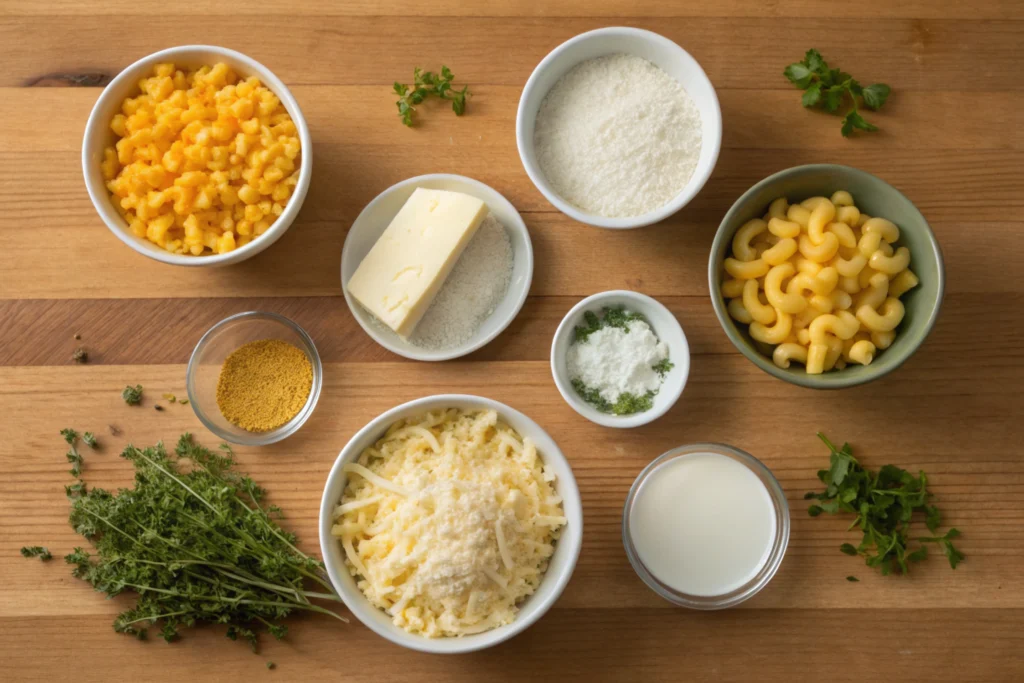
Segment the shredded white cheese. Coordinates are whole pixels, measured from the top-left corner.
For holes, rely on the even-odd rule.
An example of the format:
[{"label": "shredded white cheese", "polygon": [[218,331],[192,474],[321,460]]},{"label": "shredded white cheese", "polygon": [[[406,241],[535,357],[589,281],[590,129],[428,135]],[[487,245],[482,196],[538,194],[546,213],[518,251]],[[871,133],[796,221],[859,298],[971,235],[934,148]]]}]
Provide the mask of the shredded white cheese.
[{"label": "shredded white cheese", "polygon": [[536,590],[548,565],[560,528],[566,524],[559,497],[552,486],[553,474],[546,472],[533,444],[499,421],[494,411],[465,412],[453,408],[394,424],[380,441],[343,469],[351,475],[336,514],[332,534],[341,539],[350,572],[357,578],[358,586],[373,604],[386,611],[399,628],[429,637],[458,636],[484,631],[514,621],[518,603]]}]

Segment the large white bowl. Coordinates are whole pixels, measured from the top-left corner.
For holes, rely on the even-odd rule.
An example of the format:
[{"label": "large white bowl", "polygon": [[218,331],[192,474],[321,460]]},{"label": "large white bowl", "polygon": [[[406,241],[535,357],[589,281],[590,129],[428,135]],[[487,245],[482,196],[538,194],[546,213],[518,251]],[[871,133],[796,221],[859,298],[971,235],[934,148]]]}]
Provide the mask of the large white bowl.
[{"label": "large white bowl", "polygon": [[[525,303],[532,279],[533,267],[532,243],[526,225],[515,207],[501,194],[487,185],[471,178],[450,174],[427,174],[402,181],[386,189],[366,206],[350,228],[344,244],[341,263],[341,282],[346,302],[360,326],[378,343],[390,351],[410,359],[428,361],[442,361],[464,356],[484,346],[498,336],[512,321]],[[508,289],[503,300],[465,343],[449,348],[434,350],[419,347],[404,339],[376,319],[349,294],[347,284],[364,258],[417,187],[461,192],[482,200],[505,229],[510,239],[514,257],[513,269]]]},{"label": "large white bowl", "polygon": [[[125,69],[105,87],[93,108],[86,125],[82,149],[82,164],[86,187],[91,200],[104,223],[119,239],[137,252],[161,262],[176,265],[199,267],[219,266],[240,262],[261,252],[279,239],[290,226],[299,212],[309,188],[312,166],[312,145],[308,126],[297,102],[285,85],[268,68],[244,54],[222,47],[203,45],[190,45],[165,49],[142,58]],[[242,77],[255,76],[279,98],[296,126],[302,147],[299,180],[283,212],[266,232],[245,245],[225,254],[197,256],[174,254],[147,240],[134,235],[112,201],[101,171],[104,149],[114,144],[116,138],[109,125],[113,116],[120,111],[122,101],[127,97],[138,94],[138,81],[152,74],[155,64],[169,62],[181,67],[193,68],[223,62]]]},{"label": "large white bowl", "polygon": [[[606,427],[631,428],[647,424],[664,415],[678,400],[684,389],[690,369],[690,355],[688,343],[682,328],[675,316],[662,304],[649,296],[628,290],[614,290],[595,294],[582,300],[572,308],[559,324],[552,342],[550,363],[555,384],[563,398],[577,413],[591,421]],[[601,412],[581,398],[572,385],[567,366],[567,354],[573,342],[575,327],[584,324],[585,311],[600,312],[604,307],[620,307],[644,315],[656,336],[669,346],[669,359],[674,365],[666,374],[650,410],[630,415],[616,415]]]},{"label": "large white bowl", "polygon": [[[721,111],[715,89],[697,61],[676,43],[658,34],[641,29],[625,27],[609,27],[580,34],[558,46],[539,63],[526,83],[519,104],[516,122],[516,135],[518,151],[528,176],[540,192],[560,211],[577,221],[603,228],[623,229],[643,227],[660,221],[677,212],[692,200],[702,188],[712,173],[719,155],[722,135]],[[697,166],[687,184],[674,199],[656,210],[634,217],[610,218],[584,212],[561,198],[551,186],[537,162],[534,145],[535,119],[542,101],[557,81],[577,64],[590,59],[616,53],[632,54],[648,60],[679,81],[692,99],[701,116],[702,144]]]},{"label": "large white bowl", "polygon": [[[396,644],[423,652],[452,654],[474,651],[493,646],[522,632],[535,622],[555,603],[570,579],[581,549],[583,518],[580,495],[569,463],[552,438],[535,422],[523,414],[497,401],[470,395],[449,394],[427,397],[407,402],[380,415],[359,431],[341,451],[328,476],[320,508],[319,531],[321,550],[330,580],[350,611],[371,630]],[[393,624],[389,616],[372,604],[359,589],[345,564],[345,557],[339,541],[331,535],[333,510],[337,506],[347,482],[347,476],[342,469],[345,464],[355,461],[363,451],[377,441],[394,422],[435,409],[452,407],[470,410],[494,409],[501,420],[534,442],[545,463],[556,474],[555,488],[563,500],[564,513],[568,521],[558,541],[546,572],[537,591],[523,602],[515,620],[510,624],[482,633],[456,638],[428,638],[408,633]]]}]

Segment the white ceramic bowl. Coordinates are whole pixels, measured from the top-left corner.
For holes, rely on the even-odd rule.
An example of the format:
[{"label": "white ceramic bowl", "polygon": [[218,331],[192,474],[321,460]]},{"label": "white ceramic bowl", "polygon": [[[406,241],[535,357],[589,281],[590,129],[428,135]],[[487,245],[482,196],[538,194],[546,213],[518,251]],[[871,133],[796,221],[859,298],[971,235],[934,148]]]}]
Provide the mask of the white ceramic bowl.
[{"label": "white ceramic bowl", "polygon": [[[482,347],[494,339],[510,324],[524,304],[532,281],[533,265],[532,243],[525,224],[515,207],[496,190],[478,181],[463,176],[448,174],[427,174],[402,181],[386,189],[366,206],[350,228],[344,244],[341,263],[341,282],[345,298],[353,315],[361,326],[377,343],[395,353],[410,359],[428,361],[442,361],[464,356]],[[475,197],[485,202],[493,215],[505,228],[511,242],[514,261],[509,287],[503,300],[465,343],[449,348],[436,350],[421,348],[402,338],[376,319],[349,294],[347,284],[363,259],[417,187],[461,192]]]},{"label": "white ceramic bowl", "polygon": [[[204,45],[191,45],[166,49],[146,56],[126,68],[105,87],[93,108],[86,125],[82,149],[82,164],[86,187],[93,205],[110,230],[122,241],[137,252],[161,262],[176,265],[199,267],[219,266],[240,262],[253,256],[267,248],[283,235],[298,215],[308,190],[312,168],[312,145],[308,126],[297,102],[285,85],[269,69],[246,55],[226,48]],[[243,78],[254,75],[281,100],[297,128],[302,148],[299,181],[283,212],[265,233],[249,243],[226,254],[195,256],[174,254],[132,233],[127,223],[114,205],[102,175],[101,166],[104,149],[114,144],[115,136],[109,127],[113,116],[120,111],[122,101],[127,97],[138,94],[138,80],[151,75],[154,65],[165,62],[190,68],[224,62]]]},{"label": "white ceramic bowl", "polygon": [[[497,401],[470,395],[449,394],[432,396],[414,400],[398,406],[377,417],[358,432],[341,451],[328,476],[321,504],[319,519],[319,535],[322,554],[329,578],[350,611],[369,628],[381,636],[401,646],[429,653],[451,654],[475,651],[496,645],[522,632],[539,619],[556,601],[569,581],[579,555],[582,541],[583,517],[579,492],[569,463],[552,438],[535,422],[523,414]],[[466,409],[493,409],[501,419],[525,437],[533,440],[545,463],[556,474],[555,488],[563,500],[564,513],[568,521],[556,546],[548,568],[537,591],[521,604],[516,619],[510,624],[478,634],[455,638],[429,638],[409,633],[394,625],[387,614],[370,603],[357,586],[345,564],[344,552],[339,541],[331,535],[333,509],[338,505],[347,482],[342,466],[356,460],[363,451],[381,437],[393,422],[435,409],[452,407]]]},{"label": "white ceramic bowl", "polygon": [[[538,190],[559,210],[577,221],[604,228],[622,229],[643,227],[660,221],[677,212],[694,198],[709,178],[716,164],[721,146],[722,128],[721,113],[715,89],[697,61],[676,43],[658,34],[640,29],[624,27],[609,27],[580,34],[558,46],[539,63],[526,83],[519,104],[516,123],[516,137],[520,157],[527,173]],[[656,210],[635,217],[609,218],[584,212],[561,198],[549,184],[537,161],[534,146],[535,119],[541,103],[554,84],[573,67],[586,60],[614,53],[627,53],[641,57],[653,63],[680,82],[700,112],[702,131],[702,146],[697,165],[688,183],[674,199]]]},{"label": "white ceramic bowl", "polygon": [[[582,300],[571,309],[558,326],[551,346],[551,369],[556,386],[564,399],[577,413],[591,421],[606,427],[631,428],[650,423],[665,414],[679,399],[686,383],[690,367],[690,356],[688,343],[682,328],[673,314],[663,305],[651,297],[629,290],[616,290],[595,294]],[[621,416],[601,412],[581,398],[573,388],[567,366],[567,354],[574,339],[575,326],[584,325],[584,313],[589,310],[599,314],[603,308],[620,306],[644,315],[656,336],[669,346],[669,360],[673,363],[653,401],[653,406],[644,412]]]}]

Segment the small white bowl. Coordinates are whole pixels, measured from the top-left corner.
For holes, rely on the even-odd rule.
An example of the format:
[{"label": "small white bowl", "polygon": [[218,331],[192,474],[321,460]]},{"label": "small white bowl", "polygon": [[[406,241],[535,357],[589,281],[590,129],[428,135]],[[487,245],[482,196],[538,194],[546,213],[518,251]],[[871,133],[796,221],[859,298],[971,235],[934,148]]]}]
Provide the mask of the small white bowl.
[{"label": "small white bowl", "polygon": [[[681,326],[673,314],[663,305],[651,297],[629,290],[615,290],[595,294],[584,299],[574,306],[563,319],[556,330],[551,349],[551,368],[555,383],[564,400],[580,415],[599,425],[617,428],[632,428],[650,423],[665,414],[679,399],[686,383],[690,367],[690,356],[688,342]],[[653,401],[652,407],[644,412],[621,416],[601,412],[581,398],[573,388],[567,366],[567,354],[573,342],[575,327],[584,324],[584,313],[589,310],[599,314],[603,308],[619,306],[645,316],[655,335],[669,346],[669,360],[673,363]]]},{"label": "small white bowl", "polygon": [[[571,578],[581,549],[583,526],[583,516],[580,496],[570,464],[551,437],[532,419],[500,402],[478,396],[450,394],[420,398],[398,406],[380,415],[359,431],[342,449],[327,478],[319,514],[319,536],[322,555],[330,581],[352,613],[369,628],[381,636],[401,646],[428,653],[447,654],[471,652],[496,645],[524,631],[541,617],[557,600]],[[377,441],[394,422],[432,410],[451,407],[469,410],[494,409],[501,420],[534,442],[545,463],[556,474],[555,489],[563,501],[564,514],[568,520],[556,545],[547,570],[537,590],[521,604],[515,620],[510,624],[481,633],[457,638],[429,638],[409,633],[394,625],[387,614],[373,605],[360,590],[345,564],[345,555],[340,543],[331,533],[333,514],[348,481],[342,466],[358,459],[363,451]]]},{"label": "small white bowl", "polygon": [[[283,235],[299,213],[309,187],[312,168],[312,145],[308,126],[297,102],[285,85],[266,67],[244,54],[222,47],[203,45],[190,45],[165,49],[142,58],[126,68],[105,87],[93,108],[86,125],[82,149],[82,164],[86,187],[92,203],[107,226],[119,239],[137,252],[161,262],[176,265],[199,267],[221,266],[241,262],[263,251]],[[114,205],[101,171],[104,150],[114,144],[115,136],[109,125],[113,116],[120,111],[122,101],[127,97],[138,94],[138,81],[150,75],[155,64],[169,62],[181,67],[191,68],[223,62],[242,77],[255,76],[281,100],[297,129],[301,144],[300,176],[297,185],[283,212],[266,232],[245,245],[225,254],[197,256],[174,254],[151,242],[132,233],[127,223]]]},{"label": "small white bowl", "polygon": [[[526,83],[519,104],[516,122],[517,147],[526,172],[537,189],[559,210],[577,221],[602,228],[623,229],[643,227],[660,221],[677,212],[692,200],[702,188],[712,173],[719,155],[722,135],[721,111],[715,89],[697,61],[676,43],[658,34],[641,29],[625,27],[609,27],[580,34],[558,46],[539,63]],[[616,53],[632,54],[648,60],[680,82],[700,112],[702,132],[702,145],[697,165],[688,183],[676,197],[660,208],[639,216],[612,218],[586,213],[561,198],[549,184],[537,161],[534,146],[535,119],[542,101],[558,80],[577,64],[590,59]]]},{"label": "small white bowl", "polygon": [[[496,190],[474,179],[452,174],[427,174],[402,181],[386,189],[367,205],[352,224],[344,244],[341,262],[341,283],[345,298],[353,315],[364,330],[380,345],[397,354],[414,360],[443,361],[464,356],[482,347],[494,339],[510,324],[524,304],[532,281],[533,265],[532,243],[525,224],[515,207]],[[402,338],[376,319],[349,294],[347,284],[363,259],[417,187],[461,192],[475,197],[485,202],[493,215],[504,227],[510,239],[514,258],[513,269],[508,289],[503,300],[465,343],[451,348],[437,350],[421,348]]]}]

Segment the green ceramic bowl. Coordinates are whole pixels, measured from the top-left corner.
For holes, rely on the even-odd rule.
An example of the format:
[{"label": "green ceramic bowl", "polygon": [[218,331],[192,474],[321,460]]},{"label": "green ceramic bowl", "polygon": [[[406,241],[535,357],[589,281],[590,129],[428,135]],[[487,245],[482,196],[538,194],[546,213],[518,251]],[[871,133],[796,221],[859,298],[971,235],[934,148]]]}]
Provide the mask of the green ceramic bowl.
[{"label": "green ceramic bowl", "polygon": [[[817,389],[843,388],[863,384],[883,376],[899,367],[917,350],[934,326],[940,310],[944,289],[944,266],[940,247],[926,220],[909,199],[885,181],[864,171],[841,165],[819,164],[795,167],[774,174],[757,183],[736,201],[725,216],[714,238],[709,261],[709,284],[714,310],[727,335],[738,350],[765,372],[791,383]],[[794,363],[787,369],[778,368],[771,360],[771,347],[751,339],[745,325],[735,322],[728,314],[720,289],[725,273],[722,265],[729,252],[733,235],[747,220],[764,215],[771,201],[784,195],[792,204],[813,196],[829,196],[837,190],[847,190],[853,195],[856,206],[869,215],[887,218],[900,227],[899,245],[906,245],[911,251],[911,268],[920,279],[920,284],[901,298],[906,310],[905,318],[897,329],[897,337],[892,346],[877,353],[873,362],[868,366],[851,365],[841,370],[808,376],[802,366]]]}]

